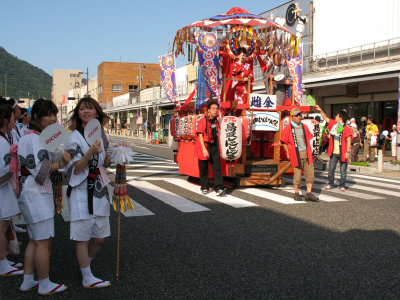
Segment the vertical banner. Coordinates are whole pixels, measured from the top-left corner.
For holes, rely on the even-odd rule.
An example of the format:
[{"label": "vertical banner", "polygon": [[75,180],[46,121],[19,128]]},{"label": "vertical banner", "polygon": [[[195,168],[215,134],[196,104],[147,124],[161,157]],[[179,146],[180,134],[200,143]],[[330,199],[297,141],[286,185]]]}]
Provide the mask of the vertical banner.
[{"label": "vertical banner", "polygon": [[[400,75],[398,78],[398,109],[397,126],[398,132],[400,132]],[[399,136],[397,139],[398,145],[399,143]]]},{"label": "vertical banner", "polygon": [[62,102],[61,100],[62,105],[65,105],[65,95],[62,95]]},{"label": "vertical banner", "polygon": [[302,104],[302,98],[303,92],[301,84],[302,84],[302,71],[301,66],[302,62],[301,58],[301,54],[300,53],[297,57],[289,58],[291,57],[286,57],[290,75],[291,75],[295,84],[294,87],[294,92],[292,89],[292,93],[294,93],[295,97],[295,104],[299,106],[303,105]]},{"label": "vertical banner", "polygon": [[171,102],[175,103],[177,94],[176,91],[175,67],[175,60],[173,56],[174,55],[167,55],[159,57],[160,68],[161,78],[161,84],[167,97]]},{"label": "vertical banner", "polygon": [[199,61],[199,67],[201,67],[202,72],[204,76],[204,79],[208,88],[213,95],[219,97],[219,86],[220,88],[219,69],[220,66],[219,61],[219,51],[218,49],[216,33],[201,32],[197,36],[197,49]]},{"label": "vertical banner", "polygon": [[197,86],[196,105],[196,109],[200,109],[203,104],[209,99],[211,94],[210,91],[207,86],[204,78],[202,69],[201,68],[199,64],[198,71],[198,79]]}]

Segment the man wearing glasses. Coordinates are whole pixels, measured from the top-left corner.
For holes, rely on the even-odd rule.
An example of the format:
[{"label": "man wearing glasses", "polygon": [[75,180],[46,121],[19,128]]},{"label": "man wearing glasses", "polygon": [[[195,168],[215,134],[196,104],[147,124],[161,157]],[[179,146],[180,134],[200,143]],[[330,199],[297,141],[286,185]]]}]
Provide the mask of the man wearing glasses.
[{"label": "man wearing glasses", "polygon": [[299,187],[301,183],[302,170],[304,173],[307,190],[305,198],[306,201],[311,201],[315,202],[319,201],[319,198],[312,194],[312,186],[314,182],[314,167],[311,146],[309,142],[313,137],[313,136],[307,127],[302,124],[303,114],[297,107],[291,110],[292,120],[290,124],[284,128],[281,138],[281,141],[289,159],[294,171],[293,183],[295,192],[294,199],[296,201],[302,201],[302,197],[299,192]]}]

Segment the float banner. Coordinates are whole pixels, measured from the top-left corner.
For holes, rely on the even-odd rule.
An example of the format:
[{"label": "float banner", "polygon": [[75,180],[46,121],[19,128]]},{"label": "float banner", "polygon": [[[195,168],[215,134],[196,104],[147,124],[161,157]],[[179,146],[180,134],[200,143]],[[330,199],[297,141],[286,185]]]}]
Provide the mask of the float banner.
[{"label": "float banner", "polygon": [[198,77],[196,101],[196,109],[200,109],[203,104],[210,98],[210,94],[211,94],[205,81],[201,67],[199,64],[198,71]]},{"label": "float banner", "polygon": [[250,96],[250,108],[255,110],[260,109],[266,109],[275,110],[276,108],[276,95],[272,95],[260,94],[251,93]]},{"label": "float banner", "polygon": [[297,57],[289,58],[291,57],[286,57],[290,75],[291,75],[295,84],[294,87],[294,91],[291,92],[294,93],[295,97],[295,104],[299,106],[303,105],[302,104],[302,98],[303,92],[301,84],[302,84],[302,73],[301,66],[302,62],[301,59],[301,55],[300,53]]},{"label": "float banner", "polygon": [[203,73],[206,84],[211,93],[217,97],[219,97],[219,91],[218,87],[220,86],[219,73],[219,68],[220,66],[219,61],[217,39],[216,33],[201,32],[197,36],[197,49],[199,61],[199,65]]},{"label": "float banner", "polygon": [[167,97],[171,102],[175,103],[177,94],[176,91],[175,67],[175,60],[173,56],[171,55],[167,55],[159,57],[160,68],[161,80],[161,84]]},{"label": "float banner", "polygon": [[320,129],[319,122],[313,119],[306,119],[302,120],[302,122],[310,131],[312,133],[313,137],[309,142],[311,147],[312,153],[312,154],[314,158],[319,155],[320,143]]},{"label": "float banner", "polygon": [[[259,131],[279,131],[279,113],[277,112],[255,112],[254,110],[253,115],[253,119],[252,130]],[[247,112],[247,116],[251,119],[251,112]]]}]

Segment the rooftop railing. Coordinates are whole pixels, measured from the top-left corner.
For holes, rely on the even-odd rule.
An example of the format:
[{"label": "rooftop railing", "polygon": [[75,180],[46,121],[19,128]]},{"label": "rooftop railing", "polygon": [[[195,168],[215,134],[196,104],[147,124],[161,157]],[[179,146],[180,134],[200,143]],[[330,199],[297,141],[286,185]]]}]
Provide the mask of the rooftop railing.
[{"label": "rooftop railing", "polygon": [[359,46],[313,56],[303,57],[303,73],[312,73],[336,70],[373,64],[400,60],[400,37],[367,44]]}]

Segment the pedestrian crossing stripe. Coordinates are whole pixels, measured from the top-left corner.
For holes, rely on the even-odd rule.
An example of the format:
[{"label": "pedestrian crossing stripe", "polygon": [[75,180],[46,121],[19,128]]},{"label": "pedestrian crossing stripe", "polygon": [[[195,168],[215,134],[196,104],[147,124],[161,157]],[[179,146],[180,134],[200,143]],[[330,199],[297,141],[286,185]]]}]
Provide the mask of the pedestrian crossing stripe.
[{"label": "pedestrian crossing stripe", "polygon": [[[346,190],[345,192],[340,191],[340,189],[331,189],[325,192],[332,193],[336,193],[338,194],[350,196],[363,199],[370,200],[385,199],[379,196],[369,194],[361,193],[354,191],[350,190]],[[313,185],[313,189],[318,188],[322,190],[324,190],[324,189],[327,184],[318,184],[314,183]],[[285,181],[286,179],[288,183],[292,184],[292,178],[286,177],[285,175]],[[319,183],[319,181],[318,177],[314,180]],[[285,190],[289,190],[291,189],[287,189]],[[321,197],[319,198],[323,200]],[[337,200],[335,201],[339,201],[341,200]],[[327,180],[323,181],[326,182],[326,181]],[[315,193],[314,190],[313,193]],[[347,200],[342,200],[345,201]]]},{"label": "pedestrian crossing stripe", "polygon": [[170,179],[172,180],[168,180],[168,182],[195,193],[198,194],[202,195],[206,197],[222,203],[233,207],[236,208],[241,208],[258,206],[257,204],[226,194],[223,196],[218,196],[212,191],[211,191],[205,195],[201,193],[200,187],[188,182],[188,181],[181,179]]},{"label": "pedestrian crossing stripe", "polygon": [[164,202],[166,204],[173,207],[178,210],[185,213],[192,212],[208,211],[209,209],[187,199],[173,193],[169,191],[158,186],[146,181],[137,181],[133,183],[129,182],[128,184],[144,192],[160,201]]}]

